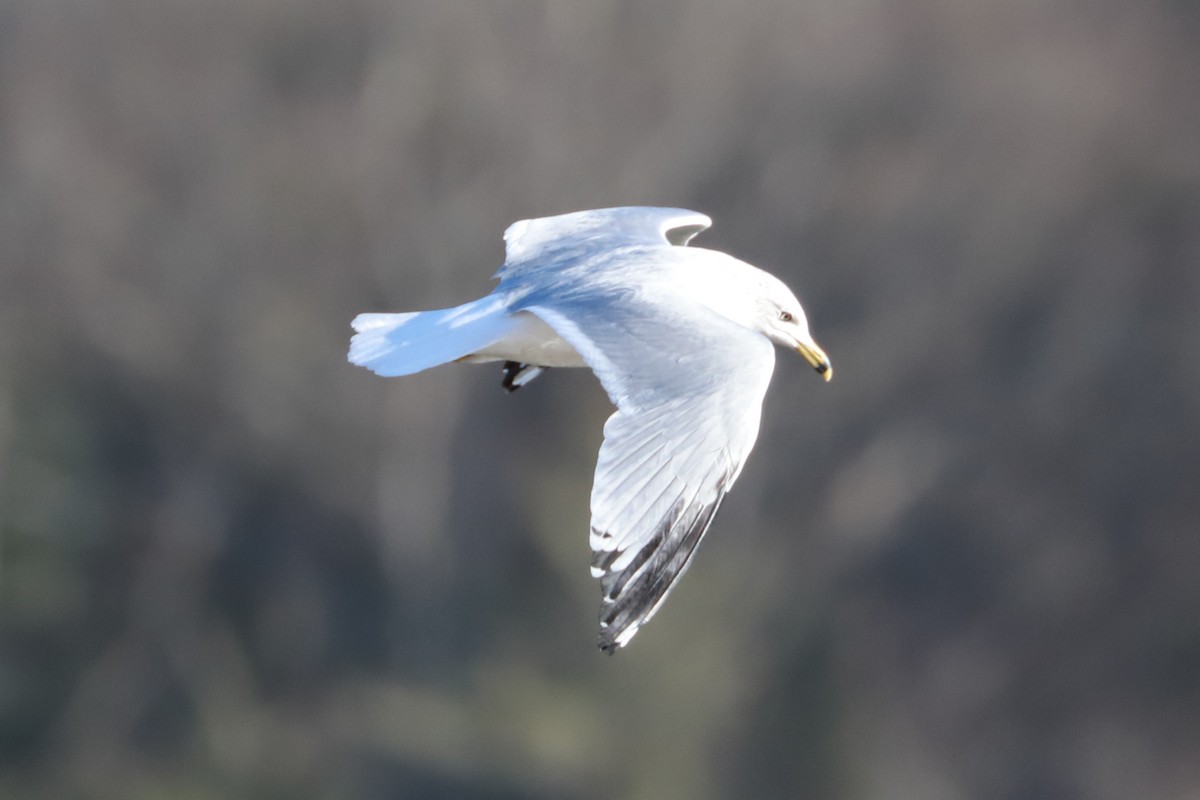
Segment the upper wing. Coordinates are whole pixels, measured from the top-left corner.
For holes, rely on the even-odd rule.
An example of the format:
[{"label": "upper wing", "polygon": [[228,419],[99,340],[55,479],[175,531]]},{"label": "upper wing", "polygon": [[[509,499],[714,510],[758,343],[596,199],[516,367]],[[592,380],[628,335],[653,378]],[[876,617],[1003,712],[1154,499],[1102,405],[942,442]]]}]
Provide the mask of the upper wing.
[{"label": "upper wing", "polygon": [[650,207],[620,207],[582,211],[551,217],[522,220],[511,225],[505,232],[506,259],[496,276],[503,279],[535,266],[548,266],[597,252],[631,244],[686,245],[691,238],[711,225],[711,219],[703,214],[682,209]]},{"label": "upper wing", "polygon": [[592,571],[602,582],[600,646],[609,653],[626,644],[655,611],[688,565],[728,489],[735,481],[757,437],[762,402],[774,365],[774,349],[766,338],[734,324],[703,307],[678,298],[648,300],[644,294],[626,295],[619,304],[584,298],[530,308],[583,355],[618,408],[605,425],[591,499]]}]

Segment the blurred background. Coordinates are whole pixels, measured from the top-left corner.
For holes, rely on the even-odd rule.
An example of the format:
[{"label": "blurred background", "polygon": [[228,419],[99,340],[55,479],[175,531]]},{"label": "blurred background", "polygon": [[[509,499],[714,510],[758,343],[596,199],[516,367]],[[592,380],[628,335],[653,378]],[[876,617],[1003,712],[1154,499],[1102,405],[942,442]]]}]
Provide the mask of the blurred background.
[{"label": "blurred background", "polygon": [[[1200,798],[1200,11],[1190,2],[940,0],[548,1],[19,0],[0,4],[0,796],[7,798],[697,798]],[[512,397],[501,391],[499,366],[451,367],[388,382],[344,362],[355,313],[451,306],[489,292],[507,224],[522,218],[618,204],[663,204],[705,211],[716,224],[697,241],[774,271],[798,291],[838,376],[825,386],[801,360],[781,353],[757,448],[686,579],[631,647],[610,660],[594,648],[599,589],[588,573],[586,507],[608,401],[588,371],[555,370]]]}]

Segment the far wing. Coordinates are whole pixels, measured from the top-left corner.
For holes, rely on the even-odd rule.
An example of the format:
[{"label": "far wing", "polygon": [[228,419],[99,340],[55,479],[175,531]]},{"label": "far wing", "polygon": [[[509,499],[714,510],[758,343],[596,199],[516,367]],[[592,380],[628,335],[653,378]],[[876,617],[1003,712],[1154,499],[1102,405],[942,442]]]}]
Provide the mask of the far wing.
[{"label": "far wing", "polygon": [[686,245],[695,235],[711,226],[711,219],[703,214],[682,209],[650,207],[619,207],[576,212],[557,216],[524,220],[512,224],[505,232],[506,260],[496,276],[507,279],[534,265],[543,266],[560,263],[596,252],[628,245]]},{"label": "far wing", "polygon": [[529,308],[573,346],[592,367],[618,409],[606,423],[591,498],[592,572],[601,580],[600,647],[610,653],[625,645],[654,613],[690,563],[726,492],[733,485],[757,437],[761,405],[774,365],[774,349],[766,339],[700,306],[674,297],[655,302],[637,295],[615,305],[584,299]]}]

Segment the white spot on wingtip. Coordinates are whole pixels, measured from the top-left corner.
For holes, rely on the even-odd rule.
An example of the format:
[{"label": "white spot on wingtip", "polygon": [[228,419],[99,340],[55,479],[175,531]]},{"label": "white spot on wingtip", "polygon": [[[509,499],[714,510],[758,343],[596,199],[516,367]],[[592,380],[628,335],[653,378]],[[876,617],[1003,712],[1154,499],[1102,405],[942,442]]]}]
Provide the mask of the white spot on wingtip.
[{"label": "white spot on wingtip", "polygon": [[630,641],[640,628],[640,622],[631,625],[619,634],[616,638],[614,642],[617,647],[623,647]]}]

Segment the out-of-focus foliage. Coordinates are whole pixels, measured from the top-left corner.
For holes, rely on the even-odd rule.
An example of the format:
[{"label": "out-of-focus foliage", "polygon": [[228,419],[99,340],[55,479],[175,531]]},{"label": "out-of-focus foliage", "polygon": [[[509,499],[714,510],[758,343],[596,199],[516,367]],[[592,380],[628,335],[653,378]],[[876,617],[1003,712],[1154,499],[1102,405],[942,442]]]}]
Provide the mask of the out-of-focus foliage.
[{"label": "out-of-focus foliage", "polygon": [[[1200,16],[1189,2],[1005,2],[1001,0],[581,2],[20,0],[0,6],[0,796],[18,798],[697,798],[1195,798],[1200,789]],[[712,214],[717,225],[699,240],[772,270],[799,291],[838,374],[827,387],[800,360],[781,353],[758,448],[683,585],[627,652],[608,660],[593,649],[598,590],[587,574],[587,492],[608,401],[587,372],[555,370],[513,397],[500,392],[498,368],[458,366],[388,382],[345,364],[349,320],[356,312],[449,306],[485,293],[513,219],[629,202],[686,206]]]}]

